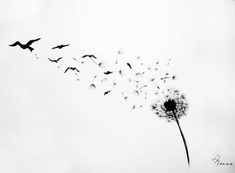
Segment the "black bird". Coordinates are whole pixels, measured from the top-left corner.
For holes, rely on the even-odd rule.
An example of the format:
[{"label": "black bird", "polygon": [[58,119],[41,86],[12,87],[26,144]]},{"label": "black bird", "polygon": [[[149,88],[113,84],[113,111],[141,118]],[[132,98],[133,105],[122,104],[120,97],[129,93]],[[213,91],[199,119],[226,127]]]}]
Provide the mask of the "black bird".
[{"label": "black bird", "polygon": [[42,38],[36,38],[38,39],[30,40],[25,44],[23,44],[18,41],[17,41],[14,43],[8,46],[14,47],[18,45],[19,46],[21,47],[19,48],[25,49],[29,49],[31,52],[35,49],[31,47],[31,44],[41,39]]},{"label": "black bird", "polygon": [[75,67],[67,67],[65,71],[63,72],[65,73],[69,70],[77,71],[79,74],[80,71]]},{"label": "black bird", "polygon": [[109,90],[105,92],[104,91],[104,96],[111,92],[113,90]]},{"label": "black bird", "polygon": [[104,92],[104,96],[110,93],[114,88],[117,84],[115,81],[113,84],[113,87],[109,90]]},{"label": "black bird", "polygon": [[60,45],[59,45],[52,48],[53,49],[61,49],[65,47],[69,46],[69,44],[63,45],[64,44]]},{"label": "black bird", "polygon": [[97,57],[93,55],[85,55],[80,58],[86,58],[87,57],[97,59]]},{"label": "black bird", "polygon": [[106,75],[108,75],[114,73],[111,71],[107,71],[103,73]]},{"label": "black bird", "polygon": [[52,62],[58,63],[59,60],[63,59],[63,57],[59,57],[59,58],[54,60],[49,58],[48,59]]}]

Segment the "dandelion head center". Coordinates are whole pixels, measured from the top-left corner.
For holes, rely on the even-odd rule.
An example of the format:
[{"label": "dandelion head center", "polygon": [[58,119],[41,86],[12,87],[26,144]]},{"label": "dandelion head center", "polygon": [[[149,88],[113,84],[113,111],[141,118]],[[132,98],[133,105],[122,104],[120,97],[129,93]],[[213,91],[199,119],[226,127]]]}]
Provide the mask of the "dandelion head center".
[{"label": "dandelion head center", "polygon": [[175,112],[177,109],[176,101],[172,99],[170,99],[164,102],[164,107],[166,112]]}]

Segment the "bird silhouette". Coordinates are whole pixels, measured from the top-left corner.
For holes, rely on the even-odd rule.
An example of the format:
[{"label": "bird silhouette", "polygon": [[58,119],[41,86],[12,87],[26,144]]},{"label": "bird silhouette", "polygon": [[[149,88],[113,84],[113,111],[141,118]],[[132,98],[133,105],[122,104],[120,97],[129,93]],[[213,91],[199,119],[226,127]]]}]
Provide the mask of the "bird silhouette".
[{"label": "bird silhouette", "polygon": [[67,67],[65,71],[63,72],[65,73],[69,70],[77,71],[79,74],[80,71],[75,67]]},{"label": "bird silhouette", "polygon": [[58,45],[52,48],[53,49],[61,49],[65,47],[69,46],[69,44],[64,45],[62,44],[63,45]]},{"label": "bird silhouette", "polygon": [[93,55],[85,55],[80,58],[86,58],[87,57],[97,59],[97,57]]},{"label": "bird silhouette", "polygon": [[111,92],[111,90],[106,91],[104,92],[104,96]]},{"label": "bird silhouette", "polygon": [[113,91],[113,90],[117,84],[115,81],[113,84],[113,87],[109,90],[104,92],[104,96],[108,94]]},{"label": "bird silhouette", "polygon": [[49,58],[48,59],[52,62],[58,63],[59,60],[63,59],[63,57],[59,57],[59,58],[54,60]]},{"label": "bird silhouette", "polygon": [[113,73],[113,71],[107,71],[103,73],[106,75],[108,75]]},{"label": "bird silhouette", "polygon": [[14,47],[18,45],[19,46],[21,47],[19,48],[25,49],[29,49],[31,52],[35,49],[31,47],[31,44],[41,39],[42,38],[38,38],[36,39],[30,40],[25,44],[23,44],[18,41],[17,41],[14,43],[8,46]]}]

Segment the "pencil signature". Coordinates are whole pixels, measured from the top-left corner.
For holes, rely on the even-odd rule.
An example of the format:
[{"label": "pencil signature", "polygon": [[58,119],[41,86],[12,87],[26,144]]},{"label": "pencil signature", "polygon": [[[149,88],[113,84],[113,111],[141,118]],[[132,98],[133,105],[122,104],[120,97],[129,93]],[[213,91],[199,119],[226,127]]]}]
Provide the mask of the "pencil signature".
[{"label": "pencil signature", "polygon": [[231,166],[234,164],[230,162],[224,162],[222,159],[222,154],[218,153],[216,153],[212,159],[212,162],[217,166]]}]

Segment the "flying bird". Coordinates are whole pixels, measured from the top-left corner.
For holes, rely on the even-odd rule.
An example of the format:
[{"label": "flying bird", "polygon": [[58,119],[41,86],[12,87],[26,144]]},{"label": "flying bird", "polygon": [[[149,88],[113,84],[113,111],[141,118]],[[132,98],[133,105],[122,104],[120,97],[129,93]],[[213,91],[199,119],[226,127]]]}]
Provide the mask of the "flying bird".
[{"label": "flying bird", "polygon": [[108,94],[114,89],[117,84],[115,81],[113,84],[113,87],[109,90],[104,92],[104,96]]},{"label": "flying bird", "polygon": [[23,44],[18,41],[17,41],[14,43],[8,46],[14,47],[18,45],[19,46],[21,47],[19,48],[25,49],[29,49],[31,52],[35,49],[31,47],[31,44],[35,42],[40,40],[42,38],[38,38],[36,39],[30,40],[25,44]]},{"label": "flying bird", "polygon": [[113,90],[109,90],[104,92],[104,96],[111,92]]},{"label": "flying bird", "polygon": [[58,45],[52,48],[53,49],[61,49],[65,47],[69,46],[69,44],[64,45],[62,44],[63,45]]},{"label": "flying bird", "polygon": [[63,57],[59,57],[59,58],[54,60],[49,58],[48,59],[52,62],[58,63],[59,60],[63,59]]},{"label": "flying bird", "polygon": [[108,75],[114,73],[111,71],[107,71],[103,73],[106,75]]},{"label": "flying bird", "polygon": [[98,67],[102,67],[103,63],[101,62],[97,63],[94,59],[96,59],[98,58],[94,55],[85,55],[80,58],[86,58],[87,57],[91,59],[94,64],[100,66]]},{"label": "flying bird", "polygon": [[75,67],[67,67],[65,71],[63,72],[65,73],[69,70],[77,71],[79,74],[80,71]]},{"label": "flying bird", "polygon": [[87,57],[97,59],[97,57],[93,55],[85,55],[80,58],[86,58]]}]

